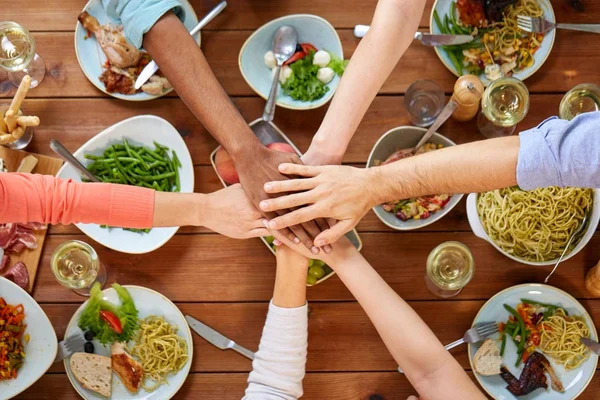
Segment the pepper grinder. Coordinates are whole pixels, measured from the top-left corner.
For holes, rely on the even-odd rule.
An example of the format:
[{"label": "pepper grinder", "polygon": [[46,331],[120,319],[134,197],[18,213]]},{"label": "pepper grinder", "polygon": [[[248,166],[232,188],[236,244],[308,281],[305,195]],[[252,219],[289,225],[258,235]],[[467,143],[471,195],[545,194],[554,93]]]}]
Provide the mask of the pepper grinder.
[{"label": "pepper grinder", "polygon": [[595,267],[590,270],[586,277],[585,282],[585,287],[589,293],[596,297],[600,297],[600,261]]},{"label": "pepper grinder", "polygon": [[482,83],[478,77],[474,75],[463,75],[456,81],[453,94],[451,100],[457,103],[458,107],[452,116],[456,121],[468,121],[474,118],[477,114],[479,108],[479,104],[483,95],[485,89]]}]

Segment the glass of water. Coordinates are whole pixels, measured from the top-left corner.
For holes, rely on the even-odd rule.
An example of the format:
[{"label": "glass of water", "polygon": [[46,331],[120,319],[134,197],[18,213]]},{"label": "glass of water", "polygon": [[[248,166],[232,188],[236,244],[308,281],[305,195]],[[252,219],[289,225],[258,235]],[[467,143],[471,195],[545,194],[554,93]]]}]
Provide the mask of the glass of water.
[{"label": "glass of water", "polygon": [[35,53],[35,40],[29,31],[15,22],[9,21],[0,22],[0,67],[8,72],[9,81],[14,85],[18,87],[23,77],[28,74],[32,78],[30,88],[34,88],[40,84],[45,75],[45,65],[41,57]]},{"label": "glass of water", "polygon": [[429,80],[418,80],[409,86],[405,95],[405,106],[409,114],[410,120],[412,124],[421,127],[427,127],[433,124],[436,118],[443,108],[445,104],[445,99],[444,92],[440,86],[433,81]]}]

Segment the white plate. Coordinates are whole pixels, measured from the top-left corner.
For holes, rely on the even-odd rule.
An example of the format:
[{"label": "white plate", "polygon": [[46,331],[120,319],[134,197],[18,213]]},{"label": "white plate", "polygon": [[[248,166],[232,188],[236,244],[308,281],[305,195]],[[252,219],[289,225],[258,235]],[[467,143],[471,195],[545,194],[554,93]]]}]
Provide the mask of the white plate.
[{"label": "white plate", "polygon": [[[584,316],[591,333],[591,338],[596,341],[598,337],[593,321],[585,309],[577,300],[567,293],[559,289],[544,284],[523,284],[506,289],[498,293],[485,303],[475,318],[473,324],[493,321],[505,323],[510,315],[503,305],[507,304],[515,308],[520,302],[521,298],[562,306],[570,314]],[[535,399],[552,400],[567,400],[574,399],[580,395],[589,384],[595,372],[599,357],[593,353],[579,368],[567,371],[548,357],[565,389],[564,393],[557,392],[550,389],[546,391],[539,389],[526,396],[518,397],[519,400],[531,400]],[[516,400],[515,396],[506,389],[507,383],[499,376],[481,376],[474,372],[475,377],[486,392],[496,400]],[[515,368],[517,346],[511,340],[507,340],[504,356],[504,364],[515,377],[519,377],[523,369],[523,363],[519,368]],[[473,364],[472,360],[480,344],[468,345],[470,365],[473,370]]]},{"label": "white plate", "polygon": [[[106,148],[113,144],[120,143],[126,138],[133,145],[144,145],[154,149],[154,141],[169,148],[177,153],[182,165],[180,169],[181,193],[191,193],[194,189],[194,172],[191,157],[184,141],[177,130],[164,119],[149,115],[131,117],[108,128],[91,139],[76,151],[73,155],[86,166],[92,162],[84,158],[84,154],[101,155]],[[93,240],[111,249],[125,253],[136,254],[148,253],[161,247],[177,232],[178,227],[166,228],[153,228],[150,233],[138,233],[126,231],[119,229],[106,229],[94,224],[75,224],[79,229]],[[65,164],[56,175],[60,178],[81,182],[81,176],[71,165]]]},{"label": "white plate", "polygon": [[[519,71],[513,74],[513,77],[523,81],[535,73],[546,61],[550,53],[554,43],[556,30],[554,29],[545,34],[540,47],[534,55],[534,64],[530,67]],[[451,3],[457,0],[436,0],[432,8],[430,19],[430,33],[440,34],[441,32],[438,28],[433,16],[433,10],[437,10],[439,17],[443,21],[444,15],[449,14]],[[438,47],[434,47],[435,52],[447,69],[457,76],[459,76],[458,72],[454,67],[446,51]],[[537,0],[541,7],[544,13],[544,18],[552,22],[556,22],[555,16],[552,6],[548,0]],[[479,77],[484,85],[488,86],[490,82],[485,76],[485,74],[481,74]]]},{"label": "white plate", "polygon": [[[107,92],[104,84],[98,79],[104,70],[103,66],[106,62],[107,58],[93,35],[86,40],[87,32],[79,22],[75,20],[76,25],[74,41],[76,54],[80,67],[90,82],[91,82],[101,91],[109,95],[123,100],[134,101],[141,101],[150,100],[161,97],[173,90],[171,89],[166,91],[160,95],[150,95],[144,92],[128,95]],[[120,24],[120,22],[109,17],[106,13],[101,0],[90,0],[82,10],[87,12],[98,20],[101,25],[108,23]],[[189,31],[198,23],[198,19],[193,8],[187,0],[178,0],[185,13],[185,17],[184,24]],[[200,32],[194,38],[200,46]]]},{"label": "white plate", "polygon": [[[125,287],[129,292],[139,312],[139,318],[142,319],[152,315],[161,316],[169,323],[178,327],[177,334],[186,340],[188,347],[188,361],[181,371],[167,377],[169,383],[159,386],[154,392],[149,393],[140,388],[137,394],[130,393],[113,372],[112,395],[111,399],[122,400],[134,399],[139,400],[166,400],[174,396],[186,380],[191,366],[193,353],[193,342],[190,330],[182,313],[168,298],[153,290],[143,287],[126,285]],[[64,362],[66,372],[71,383],[81,397],[87,400],[92,399],[103,400],[106,398],[83,388],[75,378],[70,368],[70,358],[66,358]],[[77,325],[80,315],[87,304],[86,300],[74,314],[67,327],[65,337],[77,334],[84,334]],[[120,301],[116,292],[112,287],[103,291],[104,299],[119,305]],[[110,346],[104,346],[94,340],[95,354],[106,356],[110,356]]]},{"label": "white plate", "polygon": [[56,334],[50,321],[42,309],[26,291],[7,279],[0,277],[0,296],[10,305],[23,304],[25,313],[25,323],[27,327],[25,333],[30,335],[30,341],[24,344],[24,349],[26,353],[26,357],[22,366],[19,370],[17,378],[12,380],[0,380],[0,397],[4,399],[12,398],[25,390],[40,379],[53,363],[56,357],[58,344]]}]

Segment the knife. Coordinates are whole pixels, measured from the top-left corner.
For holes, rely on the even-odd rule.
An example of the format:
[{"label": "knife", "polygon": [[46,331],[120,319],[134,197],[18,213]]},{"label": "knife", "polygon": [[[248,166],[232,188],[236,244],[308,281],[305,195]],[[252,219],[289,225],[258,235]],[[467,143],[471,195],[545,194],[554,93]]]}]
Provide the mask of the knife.
[{"label": "knife", "polygon": [[[227,1],[222,1],[212,10],[190,31],[190,35],[194,35],[197,33],[224,9],[227,5]],[[147,64],[138,77],[135,83],[135,89],[137,90],[155,73],[159,68],[155,62],[151,60],[151,62]]]},{"label": "knife", "polygon": [[582,343],[596,354],[600,355],[600,343],[597,342],[587,338],[580,338],[581,343]]},{"label": "knife", "polygon": [[191,328],[200,336],[216,347],[222,350],[231,349],[248,358],[254,361],[254,353],[241,346],[240,346],[230,339],[194,318],[186,314],[185,318]]},{"label": "knife", "polygon": [[[424,33],[420,32],[416,32],[413,39],[420,40],[423,45],[431,46],[450,45],[454,45],[468,43],[474,40],[474,37],[470,35],[457,35],[435,34]],[[370,27],[366,25],[357,25],[354,30],[354,34],[356,37],[361,38],[366,34]]]}]

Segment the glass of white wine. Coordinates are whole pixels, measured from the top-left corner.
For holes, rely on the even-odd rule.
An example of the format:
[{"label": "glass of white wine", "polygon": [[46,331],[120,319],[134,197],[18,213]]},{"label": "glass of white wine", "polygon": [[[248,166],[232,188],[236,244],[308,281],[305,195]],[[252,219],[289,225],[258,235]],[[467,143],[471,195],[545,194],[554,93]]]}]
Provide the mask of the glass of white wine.
[{"label": "glass of white wine", "polygon": [[471,280],[474,274],[475,266],[473,255],[467,246],[459,242],[453,241],[449,241],[441,244],[432,250],[427,260],[425,281],[428,288],[433,294],[439,297],[446,298],[456,296]]},{"label": "glass of white wine", "polygon": [[46,70],[44,62],[40,56],[36,54],[35,47],[35,40],[29,31],[15,22],[9,21],[4,21],[0,23],[0,67],[8,72],[8,79],[14,86],[18,87],[22,79],[26,75],[31,76],[31,88],[38,86],[44,78]]},{"label": "glass of white wine", "polygon": [[482,99],[482,110],[478,117],[478,126],[481,134],[487,138],[511,135],[516,130],[516,125],[524,119],[529,109],[529,93],[527,88],[523,82],[513,77],[503,77],[492,82],[485,90]]},{"label": "glass of white wine", "polygon": [[63,286],[73,290],[76,293],[83,296],[90,296],[89,292],[91,287],[95,282],[99,282],[103,288],[107,278],[106,268],[101,264],[98,256],[95,250],[88,244],[84,242],[76,240],[72,240],[63,243],[57,247],[52,256],[51,261],[52,270],[58,282]]},{"label": "glass of white wine", "polygon": [[576,86],[566,93],[561,102],[559,108],[559,118],[567,120],[571,120],[581,113],[600,111],[600,87],[591,83],[585,83]]}]

